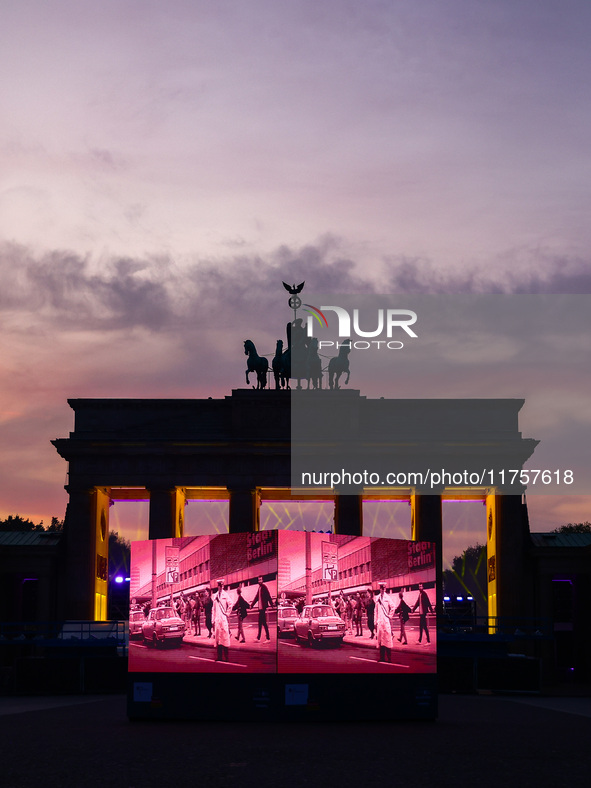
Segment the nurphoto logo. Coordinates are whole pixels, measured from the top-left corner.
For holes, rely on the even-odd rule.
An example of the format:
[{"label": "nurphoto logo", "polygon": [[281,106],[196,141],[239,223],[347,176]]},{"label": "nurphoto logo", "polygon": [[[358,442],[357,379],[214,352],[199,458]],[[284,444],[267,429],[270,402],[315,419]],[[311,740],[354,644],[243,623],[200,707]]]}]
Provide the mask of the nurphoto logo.
[{"label": "nurphoto logo", "polygon": [[[418,338],[416,333],[409,327],[417,322],[417,314],[413,311],[405,309],[377,309],[377,328],[370,330],[363,330],[360,326],[360,309],[353,309],[352,320],[349,310],[339,306],[323,306],[319,308],[309,304],[304,304],[304,311],[309,313],[307,320],[307,336],[312,338],[315,320],[323,328],[328,328],[328,321],[324,312],[333,311],[338,317],[338,334],[340,338],[347,338],[347,344],[351,347],[357,349],[369,349],[373,347],[379,349],[385,346],[388,349],[402,349],[405,345],[401,340],[392,338],[402,330],[409,338]],[[319,340],[319,349],[326,347],[340,347],[339,341]],[[362,339],[353,341],[350,337],[354,334]],[[387,339],[372,339],[384,335],[384,330]],[[367,328],[367,321],[363,323]]]}]

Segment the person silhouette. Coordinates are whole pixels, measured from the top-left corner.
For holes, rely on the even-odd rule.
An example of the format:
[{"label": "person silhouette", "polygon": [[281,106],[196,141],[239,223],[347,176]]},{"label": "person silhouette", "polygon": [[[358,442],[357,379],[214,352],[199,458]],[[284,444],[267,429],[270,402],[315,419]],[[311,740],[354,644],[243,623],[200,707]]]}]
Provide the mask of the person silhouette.
[{"label": "person silhouette", "polygon": [[419,594],[411,612],[413,612],[419,607],[419,636],[418,643],[422,642],[423,631],[425,634],[427,643],[430,643],[430,639],[427,616],[429,612],[433,613],[433,609],[427,593],[424,589],[423,584],[419,582]]},{"label": "person silhouette", "polygon": [[263,577],[259,575],[258,580],[259,588],[255,597],[251,604],[251,608],[257,606],[259,615],[258,620],[258,635],[256,639],[260,640],[263,627],[266,634],[266,642],[270,641],[269,630],[266,617],[266,611],[269,606],[272,606],[272,597],[267,587],[263,582]]}]

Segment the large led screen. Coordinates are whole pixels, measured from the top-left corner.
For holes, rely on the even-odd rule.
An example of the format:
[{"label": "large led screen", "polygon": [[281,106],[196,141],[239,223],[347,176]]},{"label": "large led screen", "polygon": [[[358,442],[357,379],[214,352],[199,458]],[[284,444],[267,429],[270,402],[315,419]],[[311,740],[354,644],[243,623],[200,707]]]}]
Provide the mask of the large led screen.
[{"label": "large led screen", "polygon": [[201,673],[432,673],[436,672],[435,581],[435,552],[433,543],[291,531],[267,532],[188,537],[132,543],[129,668],[130,672]]}]

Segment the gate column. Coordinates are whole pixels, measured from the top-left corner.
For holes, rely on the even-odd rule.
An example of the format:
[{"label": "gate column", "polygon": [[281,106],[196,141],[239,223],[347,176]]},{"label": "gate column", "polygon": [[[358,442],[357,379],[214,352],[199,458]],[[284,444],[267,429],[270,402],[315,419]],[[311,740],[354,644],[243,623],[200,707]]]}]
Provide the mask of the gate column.
[{"label": "gate column", "polygon": [[335,505],[334,512],[334,533],[338,534],[355,535],[361,536],[363,524],[362,503],[363,499],[361,494],[356,495],[344,494],[336,494],[334,501]]},{"label": "gate column", "polygon": [[229,533],[255,532],[259,531],[260,525],[260,495],[258,489],[248,488],[228,488],[230,496],[229,499]]},{"label": "gate column", "polygon": [[436,594],[437,602],[436,606],[438,615],[442,613],[442,597],[441,593],[442,583],[442,500],[440,495],[422,495],[415,491],[411,496],[411,537],[413,541],[427,541],[436,543]]},{"label": "gate column", "polygon": [[184,529],[184,514],[185,494],[183,488],[175,487],[160,488],[150,488],[149,530],[149,539],[182,537]]},{"label": "gate column", "polygon": [[534,615],[530,584],[527,571],[528,527],[525,506],[520,495],[491,494],[487,496],[487,565],[488,587],[488,615],[492,617],[501,617],[518,618]]},{"label": "gate column", "polygon": [[64,526],[66,560],[65,565],[64,614],[66,618],[82,620],[107,620],[108,569],[109,513],[110,498],[106,490],[101,488],[74,488],[68,486],[69,499]]}]

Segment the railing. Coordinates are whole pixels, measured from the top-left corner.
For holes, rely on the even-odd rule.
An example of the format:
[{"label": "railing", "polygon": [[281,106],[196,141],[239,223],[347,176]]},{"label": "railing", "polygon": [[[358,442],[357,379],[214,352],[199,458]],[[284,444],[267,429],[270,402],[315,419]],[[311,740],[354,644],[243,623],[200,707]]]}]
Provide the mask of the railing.
[{"label": "railing", "polygon": [[0,622],[0,645],[9,644],[21,644],[28,643],[45,647],[49,646],[62,648],[81,647],[87,648],[100,647],[115,647],[120,655],[124,656],[127,652],[127,621],[110,621],[106,622],[94,621],[36,621],[34,622]]},{"label": "railing", "polygon": [[499,639],[509,640],[540,640],[553,638],[553,626],[552,619],[548,618],[518,617],[498,617],[480,616],[464,617],[444,614],[437,617],[437,623],[438,633],[442,635],[466,635],[495,637]]}]

